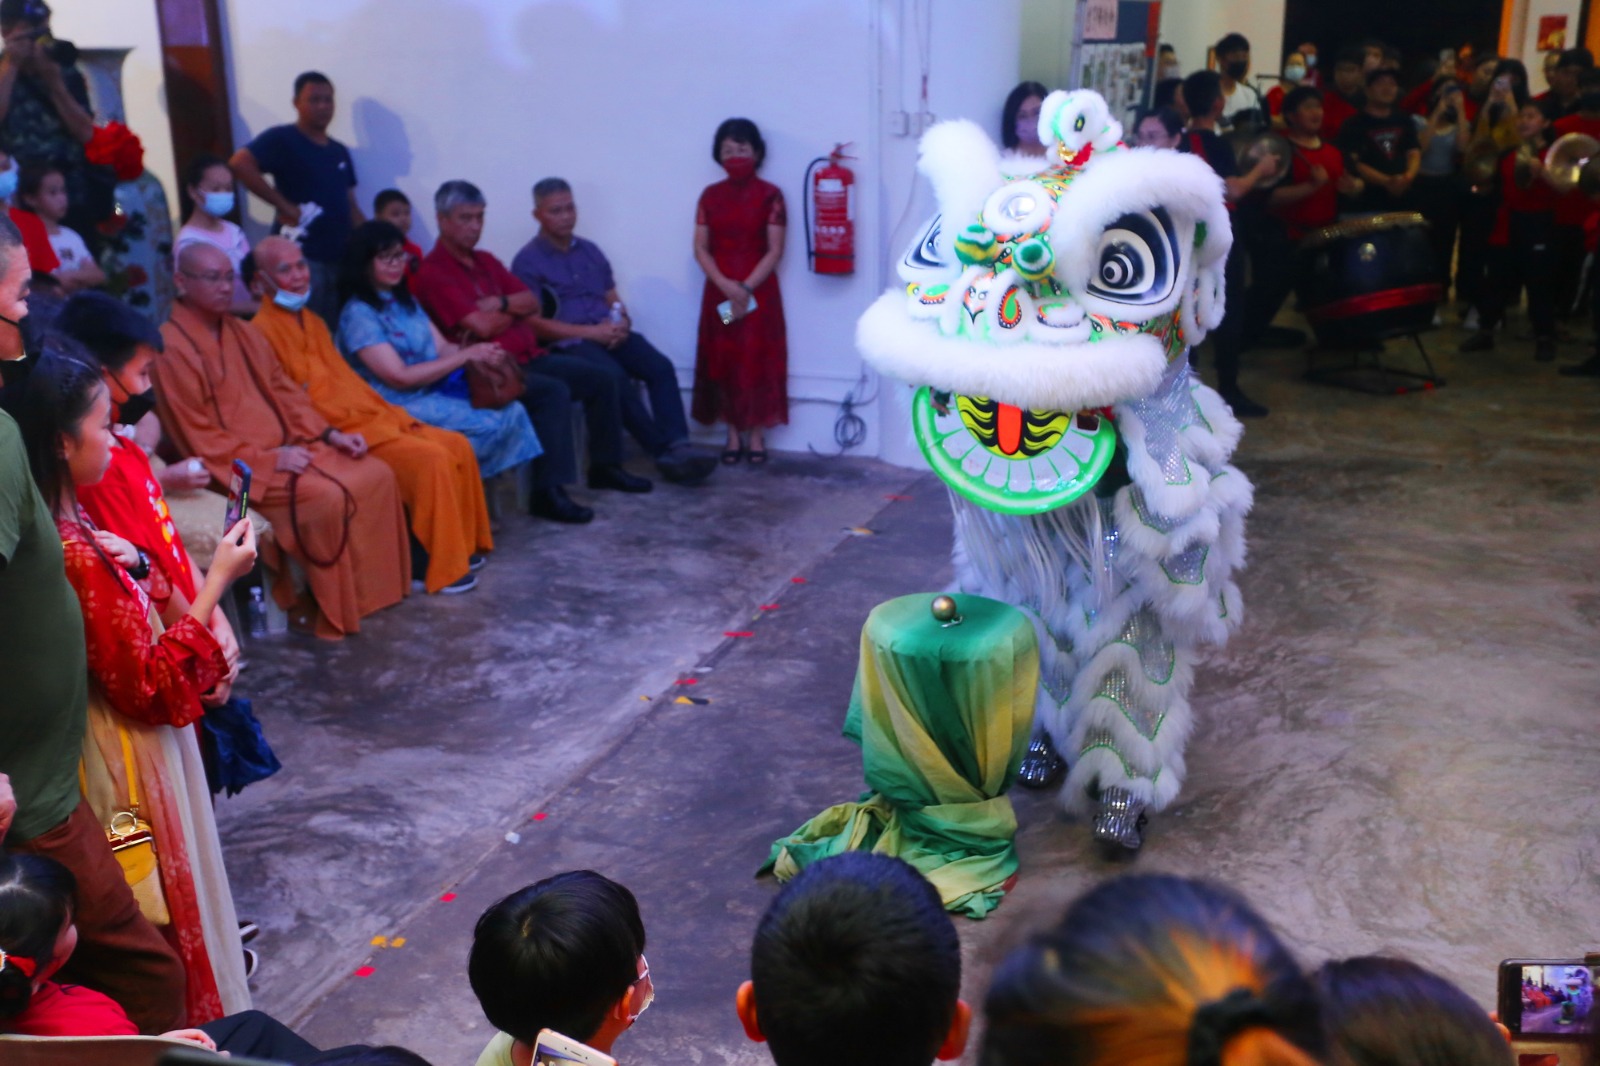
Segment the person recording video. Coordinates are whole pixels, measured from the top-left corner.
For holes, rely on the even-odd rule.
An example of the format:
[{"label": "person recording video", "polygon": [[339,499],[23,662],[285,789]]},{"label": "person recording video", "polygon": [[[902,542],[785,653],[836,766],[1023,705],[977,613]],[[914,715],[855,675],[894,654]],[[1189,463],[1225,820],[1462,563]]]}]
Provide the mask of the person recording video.
[{"label": "person recording video", "polygon": [[97,188],[83,149],[95,131],[85,78],[76,66],[77,48],[69,42],[55,40],[50,31],[51,8],[42,0],[0,0],[0,140],[13,157],[59,168],[65,178],[70,209],[64,223],[76,232],[93,234],[108,205],[110,187]]}]

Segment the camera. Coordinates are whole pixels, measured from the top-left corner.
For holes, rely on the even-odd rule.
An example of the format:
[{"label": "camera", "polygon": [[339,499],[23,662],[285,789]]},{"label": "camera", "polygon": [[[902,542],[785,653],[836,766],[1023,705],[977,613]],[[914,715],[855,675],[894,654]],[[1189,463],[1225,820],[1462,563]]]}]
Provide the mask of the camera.
[{"label": "camera", "polygon": [[1500,1020],[1514,1036],[1553,1040],[1585,1038],[1597,1030],[1597,1015],[1594,1002],[1596,977],[1600,975],[1600,953],[1592,953],[1583,959],[1507,959],[1500,964],[1497,997]]}]

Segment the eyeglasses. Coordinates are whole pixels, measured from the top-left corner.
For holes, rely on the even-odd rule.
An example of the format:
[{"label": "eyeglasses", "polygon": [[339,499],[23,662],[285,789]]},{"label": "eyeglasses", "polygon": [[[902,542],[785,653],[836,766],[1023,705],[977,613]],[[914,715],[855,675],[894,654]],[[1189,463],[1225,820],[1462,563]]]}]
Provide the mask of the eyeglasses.
[{"label": "eyeglasses", "polygon": [[213,285],[224,283],[231,285],[235,282],[237,276],[234,271],[220,272],[209,272],[198,274],[187,271],[180,271],[187,277],[200,282]]},{"label": "eyeglasses", "polygon": [[409,260],[409,255],[403,248],[391,252],[380,254],[375,257],[377,263],[389,267],[406,265]]},{"label": "eyeglasses", "polygon": [[635,1018],[644,1013],[651,1006],[655,999],[655,992],[653,984],[650,980],[650,968],[647,959],[642,954],[640,958],[644,965],[644,970],[635,980],[630,987],[638,985],[642,982],[648,982],[645,998]]}]

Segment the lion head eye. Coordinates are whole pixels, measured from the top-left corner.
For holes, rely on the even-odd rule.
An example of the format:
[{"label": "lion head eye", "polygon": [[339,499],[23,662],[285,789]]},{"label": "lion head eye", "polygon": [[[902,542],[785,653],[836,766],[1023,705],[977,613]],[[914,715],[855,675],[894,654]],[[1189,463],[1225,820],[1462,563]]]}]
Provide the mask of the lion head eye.
[{"label": "lion head eye", "polygon": [[1122,304],[1141,305],[1160,303],[1170,296],[1176,283],[1179,267],[1176,232],[1170,217],[1164,209],[1125,214],[1103,232],[1099,242],[1095,269],[1086,286],[1089,293],[1104,300]]}]

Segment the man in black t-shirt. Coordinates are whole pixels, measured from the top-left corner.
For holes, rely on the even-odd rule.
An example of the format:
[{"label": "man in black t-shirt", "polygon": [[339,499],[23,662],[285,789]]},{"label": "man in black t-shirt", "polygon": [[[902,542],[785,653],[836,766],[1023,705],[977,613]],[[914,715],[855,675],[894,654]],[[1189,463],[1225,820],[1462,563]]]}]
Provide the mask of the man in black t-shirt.
[{"label": "man in black t-shirt", "polygon": [[1363,111],[1347,120],[1339,132],[1337,145],[1347,158],[1349,171],[1365,183],[1365,190],[1343,204],[1347,210],[1366,213],[1409,210],[1411,206],[1411,188],[1420,166],[1421,153],[1414,117],[1397,111],[1394,105],[1399,92],[1397,72],[1391,67],[1379,67],[1366,76],[1366,103]]}]

